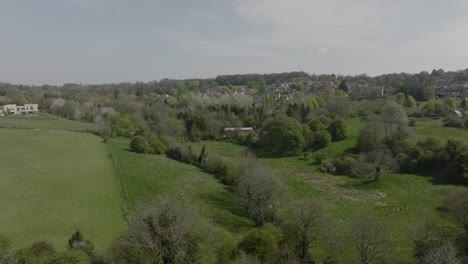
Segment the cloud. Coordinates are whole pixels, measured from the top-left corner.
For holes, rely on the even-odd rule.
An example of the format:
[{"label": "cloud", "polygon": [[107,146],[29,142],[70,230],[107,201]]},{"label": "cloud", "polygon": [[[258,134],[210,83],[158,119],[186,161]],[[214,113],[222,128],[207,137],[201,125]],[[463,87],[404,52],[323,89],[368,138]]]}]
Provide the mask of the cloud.
[{"label": "cloud", "polygon": [[106,4],[111,2],[114,0],[65,0],[65,2],[81,8],[88,8],[98,4]]}]

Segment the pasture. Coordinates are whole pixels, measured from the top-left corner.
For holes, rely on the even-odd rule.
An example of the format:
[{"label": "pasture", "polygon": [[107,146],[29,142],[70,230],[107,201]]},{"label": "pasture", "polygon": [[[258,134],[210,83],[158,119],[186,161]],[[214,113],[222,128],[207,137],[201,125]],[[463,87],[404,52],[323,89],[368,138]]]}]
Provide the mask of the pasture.
[{"label": "pasture", "polygon": [[417,118],[416,123],[413,129],[414,129],[418,139],[430,137],[437,138],[441,140],[455,139],[467,142],[468,138],[468,129],[449,127],[444,127],[442,119],[421,118]]},{"label": "pasture", "polygon": [[0,116],[0,128],[19,128],[26,129],[30,128],[46,130],[63,130],[83,132],[96,132],[98,127],[93,123],[89,123],[78,121],[70,120],[59,118],[49,114],[41,113],[36,116]]},{"label": "pasture", "polygon": [[230,191],[228,187],[222,184],[211,175],[203,172],[197,167],[169,159],[164,155],[151,155],[134,153],[129,151],[129,139],[118,138],[109,140],[109,148],[111,153],[116,161],[121,180],[124,198],[130,211],[131,211],[141,203],[150,202],[162,195],[180,196],[190,200],[199,210],[202,216],[204,216],[217,226],[226,231],[234,234],[243,233],[255,225],[249,218],[248,212],[240,205],[235,195]]},{"label": "pasture", "polygon": [[[328,147],[311,154],[311,158],[306,160],[302,157],[270,157],[261,152],[257,153],[259,160],[270,167],[274,173],[282,178],[287,185],[289,202],[306,199],[316,199],[325,203],[329,214],[336,220],[332,225],[335,232],[339,234],[345,231],[349,219],[360,214],[372,214],[378,217],[388,228],[392,243],[395,247],[395,255],[398,263],[407,263],[412,261],[413,244],[408,235],[408,229],[411,223],[415,223],[427,217],[439,223],[444,226],[457,229],[458,227],[436,210],[441,204],[442,200],[449,192],[462,189],[467,187],[448,185],[434,185],[429,177],[415,175],[386,173],[380,182],[376,182],[343,176],[332,175],[320,172],[318,165],[314,163],[313,156],[319,153],[330,155],[336,155],[350,150],[355,146],[358,133],[361,126],[360,119],[348,119],[349,136],[345,141],[331,143]],[[225,156],[232,157],[248,148],[225,141],[205,141],[193,143],[193,148],[197,153],[205,144],[208,156]],[[432,136],[443,139],[447,137],[462,139],[466,130],[454,130],[436,125],[433,120],[428,121],[418,120],[414,129],[421,137]],[[323,256],[330,254],[328,245],[322,242],[314,248],[316,255]],[[434,132],[427,135],[428,129]],[[450,131],[444,134],[446,129]],[[441,138],[442,134],[447,136]],[[434,126],[433,130],[429,128]]]},{"label": "pasture", "polygon": [[[14,248],[29,246],[34,242],[43,240],[52,243],[57,249],[62,250],[66,248],[68,239],[77,228],[96,245],[96,250],[101,251],[109,248],[113,240],[125,232],[127,227],[121,212],[119,195],[111,160],[108,156],[106,146],[99,137],[86,133],[80,133],[58,130],[0,129],[0,184],[0,234],[10,239]],[[42,123],[38,121],[33,126],[44,127],[50,127],[51,123],[47,120]],[[8,118],[8,122],[24,121],[21,119]]]}]

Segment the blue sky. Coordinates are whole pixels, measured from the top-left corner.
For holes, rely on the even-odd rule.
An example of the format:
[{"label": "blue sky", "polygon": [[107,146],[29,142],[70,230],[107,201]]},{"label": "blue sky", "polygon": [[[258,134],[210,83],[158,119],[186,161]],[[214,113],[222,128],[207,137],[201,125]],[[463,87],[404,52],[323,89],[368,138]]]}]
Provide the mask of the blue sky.
[{"label": "blue sky", "polygon": [[25,84],[102,83],[129,81],[147,81],[168,78],[214,77],[219,74],[282,72],[296,70],[302,70],[311,73],[355,74],[366,73],[371,75],[394,72],[416,72],[438,68],[453,70],[468,68],[468,0],[448,0],[444,1],[424,0],[248,0],[165,0],[0,0],[0,81]]}]

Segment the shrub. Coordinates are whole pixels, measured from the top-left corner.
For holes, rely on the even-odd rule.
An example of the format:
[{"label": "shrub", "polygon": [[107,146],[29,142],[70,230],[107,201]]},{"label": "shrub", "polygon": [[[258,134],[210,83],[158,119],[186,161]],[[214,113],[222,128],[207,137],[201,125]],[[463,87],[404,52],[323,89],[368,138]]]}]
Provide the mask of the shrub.
[{"label": "shrub", "polygon": [[69,248],[79,250],[89,254],[94,250],[94,245],[90,242],[92,241],[86,240],[84,239],[82,233],[78,230],[76,230],[68,241]]},{"label": "shrub", "polygon": [[408,124],[410,127],[414,127],[416,124],[416,119],[412,118],[413,119],[410,119]]},{"label": "shrub", "polygon": [[166,152],[166,156],[169,158],[180,161],[181,159],[182,154],[181,147],[177,145],[171,145],[167,148]]},{"label": "shrub", "polygon": [[335,164],[333,159],[323,159],[321,163],[320,170],[322,170],[324,172],[334,173],[336,170]]},{"label": "shrub", "polygon": [[180,161],[184,162],[184,163],[196,165],[198,161],[198,156],[193,151],[191,146],[187,146],[189,147],[182,147],[181,150],[181,156]]},{"label": "shrub", "polygon": [[277,242],[274,234],[270,230],[263,228],[258,228],[248,233],[241,241],[239,245],[239,248],[248,254],[258,256],[262,261],[266,257],[274,252],[277,248]]},{"label": "shrub", "polygon": [[31,249],[31,253],[36,256],[41,256],[52,255],[56,253],[55,249],[52,245],[47,242],[43,241],[39,241],[32,244]]},{"label": "shrub", "polygon": [[461,118],[457,115],[453,113],[450,113],[444,120],[444,126],[447,127],[455,127],[459,128],[462,127],[463,122]]},{"label": "shrub", "polygon": [[336,169],[335,173],[339,175],[352,175],[352,169],[354,168],[355,164],[356,163],[354,159],[350,157],[342,157],[344,158],[339,158],[334,161],[334,164]]},{"label": "shrub", "polygon": [[330,134],[327,131],[323,130],[322,131],[318,131],[313,134],[313,140],[312,144],[315,149],[320,149],[326,147],[330,143],[332,138]]},{"label": "shrub", "polygon": [[157,154],[164,154],[166,151],[166,146],[161,140],[157,139],[151,143],[151,145],[152,153]]},{"label": "shrub", "polygon": [[222,159],[222,158],[218,157],[214,156],[216,157],[211,157],[207,158],[203,164],[203,167],[202,167],[204,171],[210,174],[216,175],[219,179],[224,179],[226,176],[228,171],[228,167],[227,162]]},{"label": "shrub", "polygon": [[347,136],[347,126],[344,120],[339,118],[334,120],[329,124],[329,125],[327,129],[331,136],[333,141],[339,141],[345,139]]},{"label": "shrub", "polygon": [[131,150],[137,153],[147,153],[149,150],[149,146],[147,141],[144,137],[140,136],[137,136],[133,138],[130,144],[130,146]]}]

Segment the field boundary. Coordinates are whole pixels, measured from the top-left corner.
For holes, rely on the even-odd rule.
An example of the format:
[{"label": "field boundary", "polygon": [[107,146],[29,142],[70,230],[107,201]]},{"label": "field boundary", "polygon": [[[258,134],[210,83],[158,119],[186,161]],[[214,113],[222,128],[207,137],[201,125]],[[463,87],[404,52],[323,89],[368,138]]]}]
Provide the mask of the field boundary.
[{"label": "field boundary", "polygon": [[117,158],[113,151],[113,149],[111,150],[112,147],[110,147],[108,142],[105,142],[107,150],[111,158],[118,187],[120,199],[121,199],[121,205],[122,213],[126,222],[128,223],[130,222],[128,216],[129,212],[128,211],[128,207],[125,201],[125,199],[121,182],[121,179],[118,167],[118,163],[116,160]]}]

